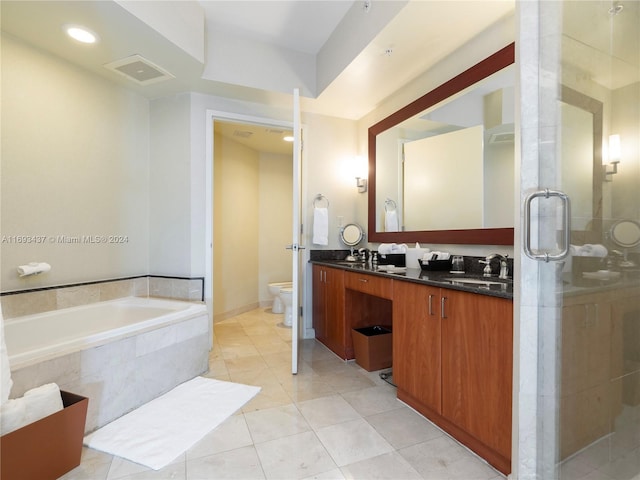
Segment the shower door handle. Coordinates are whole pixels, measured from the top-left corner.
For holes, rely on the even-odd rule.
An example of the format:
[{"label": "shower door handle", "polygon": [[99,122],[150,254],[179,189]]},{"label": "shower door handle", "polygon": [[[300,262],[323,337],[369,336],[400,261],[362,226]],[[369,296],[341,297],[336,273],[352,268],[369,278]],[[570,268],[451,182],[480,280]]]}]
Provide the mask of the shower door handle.
[{"label": "shower door handle", "polygon": [[[526,197],[524,207],[524,227],[523,231],[524,243],[523,247],[526,255],[535,260],[544,260],[545,262],[562,260],[568,255],[570,248],[570,199],[564,192],[547,189],[543,189],[532,193]],[[563,207],[563,238],[564,244],[561,250],[555,254],[551,254],[548,252],[534,252],[531,247],[531,204],[534,199],[542,197],[547,198],[556,197],[560,199]]]}]

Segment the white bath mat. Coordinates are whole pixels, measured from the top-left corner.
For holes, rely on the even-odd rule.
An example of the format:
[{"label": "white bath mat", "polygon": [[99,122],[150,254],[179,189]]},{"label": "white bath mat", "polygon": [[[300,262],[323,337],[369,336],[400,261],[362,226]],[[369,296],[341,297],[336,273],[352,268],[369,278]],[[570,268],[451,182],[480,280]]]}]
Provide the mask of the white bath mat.
[{"label": "white bath mat", "polygon": [[84,437],[84,444],[89,447],[121,457],[156,470],[163,468],[187,450],[213,429],[239,409],[260,391],[260,387],[250,386],[200,377],[196,377],[92,433]]}]

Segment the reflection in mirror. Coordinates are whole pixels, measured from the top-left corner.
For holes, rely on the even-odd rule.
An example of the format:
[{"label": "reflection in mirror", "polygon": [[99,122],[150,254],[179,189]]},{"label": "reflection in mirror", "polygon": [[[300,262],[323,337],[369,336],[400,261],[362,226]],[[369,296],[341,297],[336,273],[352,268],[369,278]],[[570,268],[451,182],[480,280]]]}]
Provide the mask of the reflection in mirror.
[{"label": "reflection in mirror", "polygon": [[560,107],[561,121],[561,132],[559,145],[562,162],[562,180],[563,190],[571,199],[572,228],[571,242],[575,244],[602,242],[602,159],[603,103],[566,86],[562,86]]},{"label": "reflection in mirror", "polygon": [[[508,245],[513,243],[514,154],[513,131],[514,105],[514,48],[513,43],[425,95],[369,129],[369,240],[381,242],[422,242]],[[400,224],[398,233],[387,229],[385,205],[391,199],[397,206],[395,213]]]}]

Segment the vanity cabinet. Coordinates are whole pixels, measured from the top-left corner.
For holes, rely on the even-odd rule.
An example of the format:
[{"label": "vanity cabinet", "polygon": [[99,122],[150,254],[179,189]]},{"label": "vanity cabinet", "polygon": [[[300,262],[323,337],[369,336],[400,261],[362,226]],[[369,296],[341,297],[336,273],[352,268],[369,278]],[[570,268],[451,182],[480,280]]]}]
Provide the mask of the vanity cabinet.
[{"label": "vanity cabinet", "polygon": [[396,281],[394,285],[393,314],[393,379],[398,388],[398,396],[407,395],[419,401],[437,414],[441,414],[441,329],[440,306],[440,289],[414,283]]},{"label": "vanity cabinet", "polygon": [[394,338],[393,369],[399,398],[417,410],[505,473],[510,473],[513,329],[512,300],[404,282],[395,281],[394,286],[393,311]]},{"label": "vanity cabinet", "polygon": [[624,432],[627,426],[620,419],[624,405],[635,407],[640,404],[640,322],[639,287],[608,289],[587,294],[564,295],[563,302],[560,350],[560,434],[561,459],[566,458],[610,434]]},{"label": "vanity cabinet", "polygon": [[347,344],[351,343],[351,332],[347,330],[345,323],[344,306],[345,291],[344,284],[344,270],[317,265],[313,265],[312,273],[313,285],[313,322],[316,338],[343,359],[348,359],[347,352]]}]

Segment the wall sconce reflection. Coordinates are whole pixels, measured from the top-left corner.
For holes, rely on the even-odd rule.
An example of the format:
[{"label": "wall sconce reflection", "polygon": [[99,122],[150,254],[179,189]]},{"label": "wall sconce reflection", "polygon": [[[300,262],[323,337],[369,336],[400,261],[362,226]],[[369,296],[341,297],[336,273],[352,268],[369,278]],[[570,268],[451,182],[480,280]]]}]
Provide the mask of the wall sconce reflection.
[{"label": "wall sconce reflection", "polygon": [[604,180],[607,182],[611,182],[613,178],[613,175],[618,173],[617,167],[621,160],[621,155],[620,136],[616,134],[609,136],[608,153],[608,164],[603,165],[604,173]]}]

